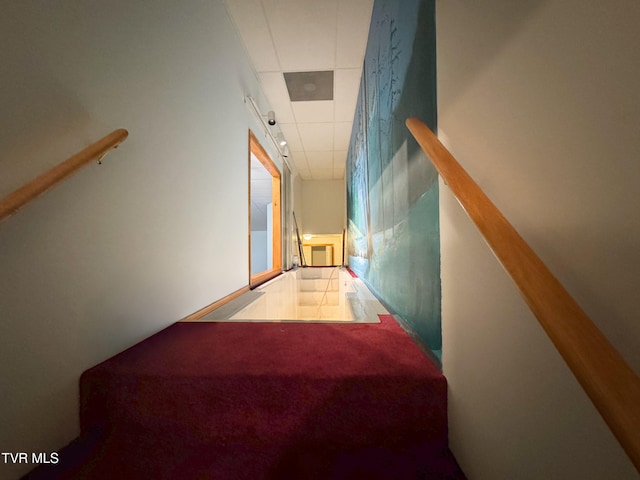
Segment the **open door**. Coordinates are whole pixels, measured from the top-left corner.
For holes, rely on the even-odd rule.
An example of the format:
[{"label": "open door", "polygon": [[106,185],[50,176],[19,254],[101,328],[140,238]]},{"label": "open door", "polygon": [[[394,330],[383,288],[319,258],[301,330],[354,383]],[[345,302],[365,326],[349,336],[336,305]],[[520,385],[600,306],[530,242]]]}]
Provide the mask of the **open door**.
[{"label": "open door", "polygon": [[281,225],[281,176],[279,170],[251,131],[249,131],[249,268],[250,286],[254,287],[281,273],[282,269]]}]

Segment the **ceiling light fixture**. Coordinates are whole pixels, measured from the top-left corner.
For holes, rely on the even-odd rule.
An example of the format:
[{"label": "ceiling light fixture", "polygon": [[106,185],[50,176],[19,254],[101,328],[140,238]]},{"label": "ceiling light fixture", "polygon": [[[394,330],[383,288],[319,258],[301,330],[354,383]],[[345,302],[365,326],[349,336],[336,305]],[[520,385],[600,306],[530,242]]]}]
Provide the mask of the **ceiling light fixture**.
[{"label": "ceiling light fixture", "polygon": [[[276,150],[282,157],[283,161],[291,172],[297,171],[291,167],[293,166],[285,159],[290,155],[283,135],[280,131],[275,138],[269,127],[274,126],[276,122],[275,117],[275,112],[269,111],[267,116],[262,115],[255,100],[252,96],[248,95],[245,98],[245,103],[251,106],[251,108],[256,116],[263,125],[266,135],[271,141]],[[274,123],[271,123],[272,119]]]}]

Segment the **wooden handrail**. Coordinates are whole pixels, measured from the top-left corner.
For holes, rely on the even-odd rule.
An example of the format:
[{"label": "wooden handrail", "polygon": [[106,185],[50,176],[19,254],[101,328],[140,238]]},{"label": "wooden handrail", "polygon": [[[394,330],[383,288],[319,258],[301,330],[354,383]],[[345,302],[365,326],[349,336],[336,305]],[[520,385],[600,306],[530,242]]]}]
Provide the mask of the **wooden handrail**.
[{"label": "wooden handrail", "polygon": [[640,473],[640,378],[611,344],[541,260],[446,148],[440,142],[434,133],[418,118],[409,118],[405,123],[459,202],[480,231],[496,256],[518,287],[532,311],[624,449],[636,468]]},{"label": "wooden handrail", "polygon": [[126,129],[118,129],[92,144],[28,183],[13,192],[0,201],[0,222],[17,212],[20,208],[69,176],[88,163],[94,160],[100,161],[110,150],[118,147],[129,135]]}]

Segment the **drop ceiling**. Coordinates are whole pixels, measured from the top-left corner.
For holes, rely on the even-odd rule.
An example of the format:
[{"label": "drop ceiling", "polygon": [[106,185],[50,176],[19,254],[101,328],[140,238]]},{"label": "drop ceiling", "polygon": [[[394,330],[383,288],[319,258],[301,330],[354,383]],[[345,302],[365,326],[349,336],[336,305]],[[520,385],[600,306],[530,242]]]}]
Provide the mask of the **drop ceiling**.
[{"label": "drop ceiling", "polygon": [[[225,0],[228,11],[242,39],[280,128],[286,139],[290,154],[288,159],[302,179],[309,180],[343,179],[347,154],[369,28],[373,0]],[[283,74],[294,72],[333,72],[333,100],[291,101]],[[301,87],[309,91],[315,88],[303,80]]]}]

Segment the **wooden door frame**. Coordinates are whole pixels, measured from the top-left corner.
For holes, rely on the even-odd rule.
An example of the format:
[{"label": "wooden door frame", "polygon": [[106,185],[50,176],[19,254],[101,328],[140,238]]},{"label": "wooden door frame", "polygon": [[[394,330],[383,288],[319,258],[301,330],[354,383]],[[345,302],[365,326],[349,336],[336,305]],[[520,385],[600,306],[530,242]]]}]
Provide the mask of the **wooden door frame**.
[{"label": "wooden door frame", "polygon": [[[276,166],[251,130],[249,130],[248,179],[248,230],[249,248],[248,252],[249,258],[249,285],[253,288],[282,273],[282,252],[281,229],[281,176],[280,172]],[[272,224],[273,236],[272,240],[273,252],[272,256],[273,260],[271,269],[255,274],[252,273],[251,262],[251,154],[253,153],[272,176]]]}]

